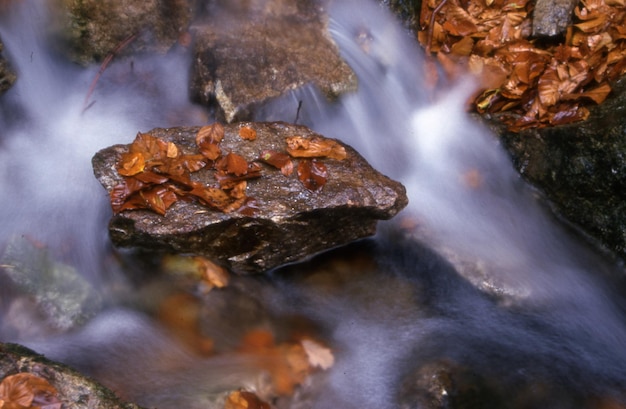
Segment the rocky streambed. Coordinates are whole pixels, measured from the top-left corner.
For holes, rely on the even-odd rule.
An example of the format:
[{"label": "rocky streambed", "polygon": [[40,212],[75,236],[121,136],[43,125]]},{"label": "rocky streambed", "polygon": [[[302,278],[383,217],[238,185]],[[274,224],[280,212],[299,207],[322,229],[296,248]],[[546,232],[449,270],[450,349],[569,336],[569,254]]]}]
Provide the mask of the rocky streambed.
[{"label": "rocky streambed", "polygon": [[[55,60],[72,60],[97,73],[82,107],[85,117],[132,79],[138,82],[143,105],[170,106],[157,101],[170,79],[143,67],[181,59],[187,63],[176,72],[188,74],[185,92],[201,115],[155,109],[161,119],[121,136],[116,144],[89,152],[99,187],[91,192],[107,210],[108,232],[102,264],[108,279],[83,280],[83,272],[71,266],[71,252],[83,238],[58,234],[59,247],[22,233],[3,240],[0,264],[2,339],[22,342],[99,380],[121,398],[148,407],[406,407],[537,407],[577,405],[592,408],[621,407],[624,401],[620,317],[621,294],[615,288],[605,293],[576,273],[532,283],[530,294],[493,279],[517,259],[514,251],[493,257],[504,262],[496,267],[462,257],[440,241],[437,253],[430,249],[431,232],[419,217],[408,215],[376,232],[377,221],[394,217],[408,204],[404,186],[376,170],[344,140],[358,140],[356,135],[323,135],[301,124],[302,95],[312,91],[330,104],[381,78],[393,79],[401,59],[386,34],[398,29],[378,14],[373,25],[359,19],[345,32],[329,23],[328,2],[277,0],[227,1],[99,2],[51,1],[53,24],[45,25]],[[611,96],[585,122],[513,132],[491,122],[520,173],[543,191],[556,211],[623,258],[622,185],[622,91],[618,83]],[[133,407],[93,382],[24,348],[8,343],[0,347],[0,379],[27,372],[33,402],[50,407]],[[562,263],[549,239],[528,246],[536,263],[522,266],[556,276],[580,262],[594,266],[599,277],[607,269],[604,256],[585,259],[586,249]],[[342,57],[330,31],[354,39],[355,48],[369,58],[357,68],[373,75],[358,78]],[[457,175],[463,189],[474,192],[497,187],[497,180],[480,165]],[[263,122],[264,109],[281,100],[289,100],[287,122]],[[19,16],[19,1],[0,4],[0,23]],[[409,18],[408,26],[416,27],[416,8],[389,2]],[[0,89],[7,87],[15,82],[12,69],[0,72]],[[403,139],[391,130],[372,139],[393,138],[399,147]],[[362,135],[370,135],[367,118],[356,117]],[[450,123],[458,132],[472,133],[472,125],[458,127],[450,110]],[[0,389],[4,402],[14,386],[9,380]],[[223,136],[214,137],[215,126],[223,126]],[[480,200],[479,214],[492,210]],[[372,99],[389,97],[382,88]],[[353,5],[353,14],[371,9]],[[31,10],[43,7],[25,0]],[[543,258],[541,247],[554,251]],[[611,279],[624,276],[612,269]],[[115,115],[104,122],[114,127]]]}]

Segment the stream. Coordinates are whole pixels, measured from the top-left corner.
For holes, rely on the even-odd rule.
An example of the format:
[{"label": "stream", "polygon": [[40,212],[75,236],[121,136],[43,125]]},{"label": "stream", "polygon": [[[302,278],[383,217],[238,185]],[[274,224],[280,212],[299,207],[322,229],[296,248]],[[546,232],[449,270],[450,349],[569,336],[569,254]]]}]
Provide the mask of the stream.
[{"label": "stream", "polygon": [[[0,34],[20,79],[0,100],[0,249],[6,269],[8,254],[26,254],[31,261],[46,253],[32,269],[63,265],[63,274],[82,284],[50,287],[71,299],[77,286],[88,287],[90,296],[79,301],[89,318],[55,324],[37,314],[32,294],[55,299],[31,288],[31,297],[0,279],[0,341],[17,342],[80,370],[113,389],[122,398],[150,408],[207,408],[218,394],[242,387],[262,395],[268,384],[255,358],[232,352],[243,334],[258,326],[271,329],[278,339],[302,330],[314,333],[334,354],[334,366],[313,376],[292,395],[272,401],[279,408],[621,408],[626,407],[626,301],[619,287],[623,267],[572,227],[553,216],[539,194],[519,177],[496,137],[465,113],[465,102],[472,91],[470,79],[435,89],[426,82],[418,43],[378,3],[360,0],[336,1],[330,8],[332,36],[359,79],[359,91],[332,103],[307,86],[261,108],[255,120],[291,120],[300,104],[299,122],[326,136],[342,140],[360,152],[376,169],[406,185],[411,204],[393,220],[381,222],[376,236],[255,277],[233,277],[231,286],[210,292],[203,307],[208,317],[203,330],[223,353],[203,358],[192,354],[155,312],[166,297],[179,290],[149,255],[111,248],[106,232],[111,212],[106,192],[92,175],[91,156],[111,144],[131,142],[137,132],[159,127],[210,124],[211,114],[188,101],[186,54],[115,60],[102,76],[90,101],[84,100],[99,67],[79,68],[59,58],[45,41],[46,13],[41,1],[25,0],[0,19]],[[30,284],[45,286],[45,277]]]}]

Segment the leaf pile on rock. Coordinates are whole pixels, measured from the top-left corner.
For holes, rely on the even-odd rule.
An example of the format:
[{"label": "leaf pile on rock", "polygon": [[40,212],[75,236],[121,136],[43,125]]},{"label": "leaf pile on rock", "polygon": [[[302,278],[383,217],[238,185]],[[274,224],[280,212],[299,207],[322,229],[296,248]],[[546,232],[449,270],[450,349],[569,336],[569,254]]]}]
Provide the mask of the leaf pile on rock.
[{"label": "leaf pile on rock", "polygon": [[114,244],[206,256],[239,271],[262,271],[373,234],[377,220],[391,218],[408,203],[403,185],[377,172],[352,148],[318,134],[305,127],[281,123],[253,123],[247,122],[223,126],[219,124],[197,127],[157,129],[139,135],[131,145],[117,145],[98,152],[93,159],[95,176],[109,192],[115,214],[110,223],[110,234]]},{"label": "leaf pile on rock", "polygon": [[586,0],[579,3],[574,10],[574,22],[568,28],[562,41],[548,41],[532,37],[532,18],[534,2],[526,0],[471,0],[464,2],[453,0],[430,0],[423,2],[420,19],[423,30],[417,36],[428,52],[436,53],[437,58],[448,73],[457,74],[460,67],[483,78],[483,88],[474,101],[475,108],[482,113],[500,114],[500,119],[512,130],[564,124],[586,119],[589,115],[588,104],[601,103],[611,91],[611,83],[626,72],[626,8],[623,0]]}]

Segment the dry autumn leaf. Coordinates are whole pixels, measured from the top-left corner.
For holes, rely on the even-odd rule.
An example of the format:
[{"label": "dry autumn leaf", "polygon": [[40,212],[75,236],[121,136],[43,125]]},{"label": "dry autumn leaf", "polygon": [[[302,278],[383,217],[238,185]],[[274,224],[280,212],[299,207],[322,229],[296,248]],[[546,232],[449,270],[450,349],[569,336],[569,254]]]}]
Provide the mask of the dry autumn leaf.
[{"label": "dry autumn leaf", "polygon": [[213,124],[201,127],[198,132],[196,136],[196,144],[199,146],[206,142],[213,144],[219,144],[224,137],[225,130],[222,124],[215,122]]},{"label": "dry autumn leaf", "polygon": [[286,137],[287,148],[287,152],[293,157],[299,158],[326,157],[333,159],[342,160],[347,156],[345,148],[337,142],[333,140],[320,137],[306,138],[300,136]]},{"label": "dry autumn leaf", "polygon": [[323,163],[316,160],[304,159],[298,164],[297,173],[299,179],[308,190],[317,191],[321,189],[325,184],[327,180],[327,168]]},{"label": "dry autumn leaf", "polygon": [[[534,2],[527,0],[505,1],[468,0],[461,2],[450,0],[430,0],[422,2],[420,21],[422,29],[418,34],[418,39],[429,53],[433,52],[448,76],[454,77],[468,71],[478,76],[483,88],[476,93],[475,108],[482,113],[499,114],[500,119],[514,131],[533,126],[557,125],[581,120],[588,116],[587,104],[603,102],[610,93],[610,83],[626,73],[626,10],[623,0],[587,0],[578,4],[574,11],[574,19],[562,42],[541,42],[532,37],[532,14]],[[438,75],[431,78],[437,82]],[[427,68],[431,62],[426,60]]]},{"label": "dry autumn leaf", "polygon": [[256,139],[257,137],[257,132],[253,129],[249,127],[244,127],[239,128],[239,134],[242,139],[252,141]]},{"label": "dry autumn leaf", "polygon": [[307,356],[309,364],[313,367],[318,367],[324,370],[331,368],[334,364],[334,357],[331,350],[318,342],[310,339],[303,339],[301,343]]},{"label": "dry autumn leaf", "polygon": [[7,409],[26,409],[30,408],[53,409],[61,409],[62,405],[57,396],[57,390],[45,379],[29,373],[19,373],[4,378],[0,384],[0,408]]},{"label": "dry autumn leaf", "polygon": [[225,171],[226,172],[238,176],[242,176],[248,173],[248,162],[241,155],[235,154],[231,152],[221,158],[215,165],[216,169]]},{"label": "dry autumn leaf", "polygon": [[224,405],[224,409],[270,409],[270,405],[262,400],[255,394],[251,392],[245,391],[235,391],[230,393],[226,400]]},{"label": "dry autumn leaf", "polygon": [[262,162],[266,163],[280,170],[285,176],[289,176],[293,173],[294,167],[293,162],[288,154],[281,152],[267,150],[262,152],[259,158]]}]

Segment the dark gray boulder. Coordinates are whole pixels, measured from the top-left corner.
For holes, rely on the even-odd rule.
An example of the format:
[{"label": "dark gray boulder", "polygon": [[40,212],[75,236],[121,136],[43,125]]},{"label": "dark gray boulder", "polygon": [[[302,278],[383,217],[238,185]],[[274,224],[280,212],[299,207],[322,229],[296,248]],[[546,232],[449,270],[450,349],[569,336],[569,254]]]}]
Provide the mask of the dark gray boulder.
[{"label": "dark gray boulder", "polygon": [[[272,166],[261,164],[261,176],[247,181],[246,196],[254,200],[254,209],[244,207],[228,213],[213,210],[194,201],[179,200],[172,205],[163,216],[148,210],[124,210],[111,219],[109,229],[112,242],[118,246],[130,246],[179,253],[199,254],[218,261],[236,271],[261,272],[286,263],[296,261],[319,252],[375,233],[377,220],[391,218],[407,205],[408,200],[403,186],[376,171],[351,147],[339,144],[345,149],[346,159],[317,158],[326,168],[327,177],[325,184],[315,191],[308,188],[300,181],[296,170],[288,177]],[[223,154],[233,151],[250,162],[258,159],[265,150],[286,151],[285,138],[298,135],[304,138],[323,138],[306,127],[281,123],[239,123],[225,126],[224,137],[220,145]],[[98,152],[92,160],[96,177],[109,192],[123,179],[116,169],[116,164],[123,153],[128,151],[129,145],[117,145]],[[163,140],[173,142],[185,151],[197,152],[195,140],[199,127],[192,128],[153,129],[149,134]],[[214,172],[206,168],[192,174],[194,179],[206,186],[216,185]],[[243,127],[255,129],[257,137],[254,141],[241,139],[239,132]],[[305,159],[293,158],[295,169]]]},{"label": "dark gray boulder", "polygon": [[129,55],[140,52],[165,53],[176,43],[182,33],[186,32],[191,21],[193,4],[191,0],[55,0],[50,3],[52,14],[51,30],[64,46],[63,50],[73,60],[85,65],[102,60],[110,53],[118,55]]},{"label": "dark gray boulder", "polygon": [[191,91],[193,97],[202,104],[216,107],[222,119],[227,122],[252,119],[255,108],[271,99],[308,84],[314,84],[328,97],[333,98],[346,92],[356,90],[357,82],[356,77],[348,65],[340,58],[338,49],[328,33],[327,22],[328,17],[320,3],[308,0],[259,0],[243,2],[234,2],[236,6],[215,9],[205,21],[194,28],[195,39],[194,60],[192,66]]},{"label": "dark gray boulder", "polygon": [[623,80],[614,87],[614,95],[602,104],[592,109],[590,117],[584,121],[566,125],[545,128],[524,130],[518,133],[499,129],[500,137],[513,158],[514,164],[523,177],[542,190],[553,204],[557,212],[584,230],[622,258],[626,257],[626,82]]}]

